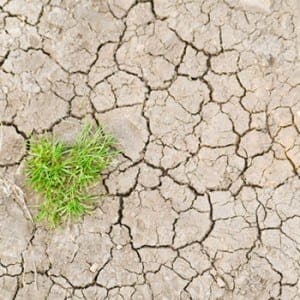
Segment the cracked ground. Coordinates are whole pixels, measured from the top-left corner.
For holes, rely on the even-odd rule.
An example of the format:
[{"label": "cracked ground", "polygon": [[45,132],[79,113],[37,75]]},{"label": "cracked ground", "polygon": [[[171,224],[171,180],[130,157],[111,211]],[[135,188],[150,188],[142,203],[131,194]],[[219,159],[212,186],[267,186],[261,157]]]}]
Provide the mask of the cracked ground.
[{"label": "cracked ground", "polygon": [[[187,299],[282,300],[300,299],[300,137],[299,0],[158,0],[152,1],[116,0],[0,0],[0,99],[1,137],[0,163],[2,180],[0,203],[0,300],[79,299],[87,300],[110,299]],[[26,203],[34,216],[41,199],[26,186],[23,169],[28,149],[25,144],[32,134],[52,133],[69,142],[73,140],[85,122],[101,124],[117,138],[123,153],[92,190],[102,196],[92,214],[85,216],[81,222],[52,231],[39,224],[33,224],[20,198],[22,191],[9,188],[8,180],[23,189]]]}]

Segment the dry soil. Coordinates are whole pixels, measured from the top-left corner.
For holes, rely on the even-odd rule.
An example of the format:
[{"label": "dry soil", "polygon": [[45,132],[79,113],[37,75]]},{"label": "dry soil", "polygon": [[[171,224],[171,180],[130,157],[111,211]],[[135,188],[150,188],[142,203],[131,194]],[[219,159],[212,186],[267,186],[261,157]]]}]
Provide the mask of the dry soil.
[{"label": "dry soil", "polygon": [[0,165],[3,178],[17,184],[25,192],[25,200],[33,215],[39,199],[24,184],[23,168],[26,155],[25,141],[32,134],[54,133],[66,141],[72,141],[84,122],[100,122],[117,137],[124,152],[94,189],[99,195],[105,193],[92,215],[86,216],[82,222],[51,231],[40,225],[33,225],[17,191],[2,182],[0,204],[0,300],[76,299],[81,300],[118,299],[196,299],[254,300],[300,299],[300,134],[300,110],[299,25],[300,5],[298,0],[75,0],[0,0],[0,98],[1,138]]}]

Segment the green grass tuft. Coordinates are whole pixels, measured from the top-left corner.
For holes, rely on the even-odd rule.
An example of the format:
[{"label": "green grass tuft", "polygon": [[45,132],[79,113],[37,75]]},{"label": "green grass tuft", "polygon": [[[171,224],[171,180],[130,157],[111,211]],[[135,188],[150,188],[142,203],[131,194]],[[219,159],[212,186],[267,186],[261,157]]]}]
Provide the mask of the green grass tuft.
[{"label": "green grass tuft", "polygon": [[89,195],[87,189],[89,185],[99,180],[101,172],[107,168],[118,153],[114,148],[116,141],[111,135],[105,134],[101,127],[93,131],[92,125],[86,125],[73,145],[67,145],[53,138],[45,137],[30,140],[30,149],[26,164],[26,175],[30,186],[36,191],[44,196],[44,202],[40,205],[37,217],[37,221],[47,221],[50,227],[55,227],[67,219],[79,218],[90,210],[95,198]]}]

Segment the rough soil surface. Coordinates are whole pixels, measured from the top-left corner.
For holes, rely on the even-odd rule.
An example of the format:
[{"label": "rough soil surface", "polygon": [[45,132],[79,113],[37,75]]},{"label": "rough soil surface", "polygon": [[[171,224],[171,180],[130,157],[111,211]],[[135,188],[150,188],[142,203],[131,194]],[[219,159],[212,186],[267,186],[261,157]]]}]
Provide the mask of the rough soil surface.
[{"label": "rough soil surface", "polygon": [[299,1],[295,0],[148,0],[0,0],[0,94],[1,138],[0,163],[3,176],[15,182],[24,190],[27,203],[33,214],[40,199],[25,186],[22,168],[27,151],[24,142],[33,134],[54,133],[69,142],[74,138],[84,122],[100,122],[117,137],[124,152],[94,189],[99,195],[105,193],[93,213],[78,224],[50,232],[41,225],[33,225],[15,193],[2,184],[0,200],[0,300],[79,299],[87,300],[110,299],[204,299],[264,300],[273,299],[300,299],[300,128]]}]

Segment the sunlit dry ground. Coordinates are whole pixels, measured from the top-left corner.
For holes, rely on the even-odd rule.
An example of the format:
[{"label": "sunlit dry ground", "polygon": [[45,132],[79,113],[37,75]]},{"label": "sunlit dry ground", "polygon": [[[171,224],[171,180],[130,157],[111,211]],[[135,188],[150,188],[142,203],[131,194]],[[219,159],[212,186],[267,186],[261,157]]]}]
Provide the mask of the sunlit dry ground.
[{"label": "sunlit dry ground", "polygon": [[84,122],[100,122],[117,137],[124,152],[94,189],[99,194],[106,193],[91,216],[86,216],[82,223],[52,231],[32,224],[19,195],[2,183],[0,210],[0,300],[79,299],[95,300],[102,299],[232,299],[237,300],[266,299],[300,299],[300,182],[299,177],[300,155],[300,100],[299,37],[299,2],[295,0],[205,0],[165,0],[145,1],[123,0],[29,0],[0,0],[0,114],[2,122],[0,160],[3,176],[23,188],[27,205],[35,215],[34,204],[41,200],[24,185],[23,164],[26,153],[25,140],[33,133],[53,132],[64,140],[72,141]]}]

